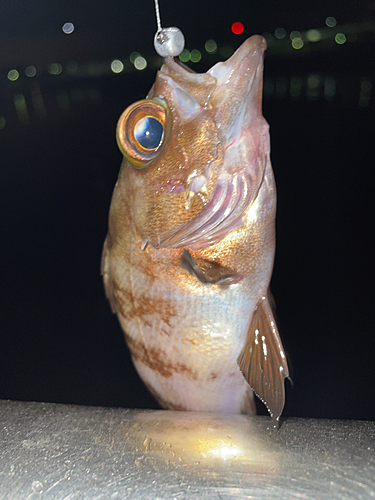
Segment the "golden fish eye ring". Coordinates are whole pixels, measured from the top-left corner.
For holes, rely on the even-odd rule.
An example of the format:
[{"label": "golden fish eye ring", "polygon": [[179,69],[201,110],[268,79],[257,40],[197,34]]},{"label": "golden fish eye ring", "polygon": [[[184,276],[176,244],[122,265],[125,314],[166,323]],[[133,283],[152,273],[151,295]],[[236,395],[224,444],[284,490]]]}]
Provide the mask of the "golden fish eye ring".
[{"label": "golden fish eye ring", "polygon": [[[150,100],[146,99],[134,103],[123,112],[118,122],[116,136],[119,148],[123,155],[137,168],[143,168],[159,155],[161,149],[167,138],[167,130],[168,112],[166,103],[161,99],[154,99]],[[142,138],[139,134],[140,124],[143,128],[148,121],[154,129],[154,136],[152,140],[148,138],[153,134],[146,130]]]}]

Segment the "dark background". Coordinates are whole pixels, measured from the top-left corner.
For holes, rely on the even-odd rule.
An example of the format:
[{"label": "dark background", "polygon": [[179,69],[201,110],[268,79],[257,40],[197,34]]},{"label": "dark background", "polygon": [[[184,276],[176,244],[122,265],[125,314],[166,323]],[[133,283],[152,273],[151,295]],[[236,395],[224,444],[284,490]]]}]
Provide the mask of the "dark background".
[{"label": "dark background", "polygon": [[[153,51],[153,38],[156,28],[153,1],[91,1],[17,0],[0,3],[0,231],[1,283],[0,398],[94,405],[151,408],[158,407],[136,375],[119,326],[106,301],[99,271],[102,244],[106,234],[109,203],[121,160],[115,141],[115,128],[118,117],[129,103],[144,97],[153,82],[160,62]],[[163,26],[178,26],[185,35],[187,49],[199,48],[203,60],[190,66],[202,72],[227,55],[252,33],[266,33],[270,42],[266,57],[264,114],[271,126],[272,160],[278,187],[277,252],[272,284],[282,336],[291,361],[294,389],[288,385],[284,416],[375,419],[373,214],[375,74],[375,3],[368,1],[346,2],[256,1],[160,0]],[[136,71],[128,59],[133,50],[142,53],[149,65],[144,71]],[[292,49],[289,33],[299,29],[306,44],[299,50]],[[203,43],[210,38],[216,39],[219,49],[216,54],[206,54]],[[117,75],[109,70],[112,59],[121,59],[126,67]],[[308,43],[306,30],[319,29],[323,40]],[[232,35],[230,25],[239,20],[246,26],[243,35]],[[60,29],[65,22],[73,22],[76,30],[68,36]],[[47,71],[51,63],[61,64],[61,73],[53,76]],[[328,15],[337,18],[337,26],[328,29],[324,22]],[[342,46],[334,42],[335,35],[341,31],[348,39]],[[273,34],[278,27],[286,29],[286,37],[278,41]],[[25,69],[32,64],[37,70],[35,77],[25,77]],[[21,75],[13,82],[6,77],[13,68]]]}]

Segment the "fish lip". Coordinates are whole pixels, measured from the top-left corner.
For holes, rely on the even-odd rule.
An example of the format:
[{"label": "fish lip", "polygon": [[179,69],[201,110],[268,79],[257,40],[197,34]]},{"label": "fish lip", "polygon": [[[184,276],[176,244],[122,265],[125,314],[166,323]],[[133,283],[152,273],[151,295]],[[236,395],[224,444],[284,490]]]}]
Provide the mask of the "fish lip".
[{"label": "fish lip", "polygon": [[207,71],[208,74],[215,76],[215,70],[222,65],[229,66],[236,71],[238,67],[245,63],[250,63],[252,58],[257,55],[259,58],[263,57],[264,53],[267,48],[267,43],[264,37],[257,35],[253,35],[244,42],[241,45],[227,60],[222,62],[218,62]]},{"label": "fish lip", "polygon": [[262,115],[263,68],[264,53],[267,47],[267,42],[261,35],[254,35],[245,41],[234,53],[230,58],[223,62],[217,63],[206,73],[216,78],[216,86],[210,97],[209,102],[213,109],[216,109],[216,120],[224,136],[229,139],[230,135],[230,129],[238,118],[243,110],[243,106],[247,106],[250,111],[251,116],[258,117]]}]

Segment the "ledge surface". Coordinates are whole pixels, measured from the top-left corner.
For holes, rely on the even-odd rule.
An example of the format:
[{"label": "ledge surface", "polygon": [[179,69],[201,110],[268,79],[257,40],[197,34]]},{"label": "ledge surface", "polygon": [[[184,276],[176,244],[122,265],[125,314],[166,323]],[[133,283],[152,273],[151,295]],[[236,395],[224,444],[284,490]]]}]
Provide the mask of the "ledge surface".
[{"label": "ledge surface", "polygon": [[208,499],[276,498],[281,499],[366,499],[375,497],[375,422],[301,419],[286,419],[277,432],[273,427],[271,419],[264,417],[227,416],[203,413],[115,409],[59,405],[53,404],[0,401],[0,498],[13,499]]}]

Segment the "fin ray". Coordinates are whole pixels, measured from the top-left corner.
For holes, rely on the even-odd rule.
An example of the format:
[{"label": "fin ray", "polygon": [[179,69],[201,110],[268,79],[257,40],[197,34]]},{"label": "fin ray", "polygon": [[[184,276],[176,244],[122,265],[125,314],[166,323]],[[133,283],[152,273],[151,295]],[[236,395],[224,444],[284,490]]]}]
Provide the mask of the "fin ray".
[{"label": "fin ray", "polygon": [[255,310],[248,332],[245,344],[237,361],[241,371],[254,392],[266,406],[276,425],[284,408],[285,400],[285,394],[284,379],[289,376],[288,366],[285,354],[273,314],[267,297],[262,297]]},{"label": "fin ray", "polygon": [[239,283],[242,279],[242,275],[213,261],[210,261],[206,259],[194,259],[188,250],[184,250],[181,261],[181,266],[188,271],[191,275],[196,277],[201,283],[211,285],[215,284],[216,285],[227,286],[231,284]]}]

